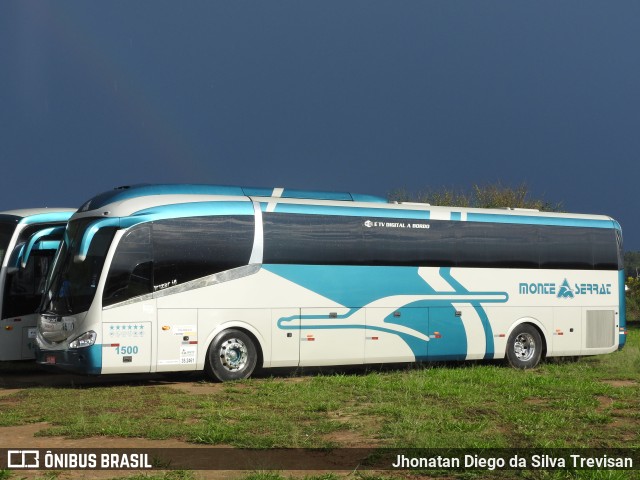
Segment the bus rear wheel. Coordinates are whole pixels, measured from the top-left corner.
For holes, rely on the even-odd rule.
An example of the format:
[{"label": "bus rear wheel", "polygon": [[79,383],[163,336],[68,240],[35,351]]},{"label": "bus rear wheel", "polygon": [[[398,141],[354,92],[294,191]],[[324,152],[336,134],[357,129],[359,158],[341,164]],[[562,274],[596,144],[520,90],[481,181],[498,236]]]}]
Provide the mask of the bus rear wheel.
[{"label": "bus rear wheel", "polygon": [[536,328],[528,324],[524,324],[516,327],[509,337],[507,344],[507,350],[506,355],[508,363],[514,368],[523,369],[529,369],[537,366],[541,358],[543,348],[541,335]]},{"label": "bus rear wheel", "polygon": [[244,379],[249,377],[253,372],[256,366],[258,357],[256,347],[254,342],[250,336],[239,330],[231,329],[222,332],[217,335],[212,342],[208,351],[205,371],[210,378],[219,381],[227,381]]}]

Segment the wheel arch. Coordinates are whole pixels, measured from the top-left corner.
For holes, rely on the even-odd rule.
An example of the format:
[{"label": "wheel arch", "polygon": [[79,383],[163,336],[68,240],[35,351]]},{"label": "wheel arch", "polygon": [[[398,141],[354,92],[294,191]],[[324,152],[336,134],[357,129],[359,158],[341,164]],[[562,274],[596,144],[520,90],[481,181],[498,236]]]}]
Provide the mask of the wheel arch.
[{"label": "wheel arch", "polygon": [[198,369],[202,370],[205,368],[207,356],[211,345],[216,336],[225,331],[230,330],[236,330],[241,331],[250,337],[254,343],[256,348],[258,359],[257,357],[256,369],[263,368],[265,359],[264,354],[265,348],[264,344],[265,342],[263,337],[257,329],[243,322],[237,321],[230,321],[219,325],[208,335],[205,344],[206,348],[204,348],[198,364]]},{"label": "wheel arch", "polygon": [[[516,328],[524,324],[530,325],[537,330],[541,337],[543,343],[542,348],[542,355],[541,359],[546,358],[548,351],[548,347],[549,343],[547,331],[542,323],[536,319],[532,317],[522,317],[513,323],[506,334],[506,338],[508,339]],[[509,344],[505,345],[504,357],[506,358],[508,345]]]}]

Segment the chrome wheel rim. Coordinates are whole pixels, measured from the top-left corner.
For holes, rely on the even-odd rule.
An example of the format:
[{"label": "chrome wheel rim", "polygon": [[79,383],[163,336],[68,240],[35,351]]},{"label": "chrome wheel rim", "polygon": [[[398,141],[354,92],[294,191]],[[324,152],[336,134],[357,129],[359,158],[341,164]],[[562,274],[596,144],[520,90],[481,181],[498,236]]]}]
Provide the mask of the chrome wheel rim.
[{"label": "chrome wheel rim", "polygon": [[531,334],[527,333],[521,333],[515,338],[514,347],[514,352],[518,360],[525,362],[531,360],[535,354],[536,348],[535,340]]},{"label": "chrome wheel rim", "polygon": [[247,347],[243,341],[237,338],[233,338],[226,341],[220,346],[219,355],[222,365],[227,371],[234,372],[241,370],[247,365],[249,357]]}]

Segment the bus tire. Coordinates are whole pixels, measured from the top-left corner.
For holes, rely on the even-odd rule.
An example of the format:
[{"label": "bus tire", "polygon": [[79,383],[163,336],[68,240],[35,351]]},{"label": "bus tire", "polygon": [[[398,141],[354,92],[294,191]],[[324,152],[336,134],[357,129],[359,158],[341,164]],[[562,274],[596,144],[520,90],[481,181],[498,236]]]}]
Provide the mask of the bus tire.
[{"label": "bus tire", "polygon": [[248,378],[253,372],[256,366],[258,356],[256,347],[252,338],[241,330],[229,329],[218,334],[211,343],[207,355],[207,359],[205,371],[210,378],[223,382]]},{"label": "bus tire", "polygon": [[509,364],[513,367],[519,369],[529,369],[537,366],[541,358],[543,347],[541,335],[536,328],[529,324],[522,324],[515,328],[509,337],[507,344],[506,358]]}]

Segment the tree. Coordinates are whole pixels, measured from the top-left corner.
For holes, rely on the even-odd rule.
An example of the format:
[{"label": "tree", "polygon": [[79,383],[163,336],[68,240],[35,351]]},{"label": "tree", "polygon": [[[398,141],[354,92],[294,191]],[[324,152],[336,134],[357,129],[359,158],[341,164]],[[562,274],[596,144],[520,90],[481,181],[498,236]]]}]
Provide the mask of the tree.
[{"label": "tree", "polygon": [[640,276],[640,252],[634,251],[636,252],[631,251],[629,252],[625,252],[624,259],[625,277],[632,277],[636,278]]},{"label": "tree", "polygon": [[626,284],[629,289],[626,293],[626,302],[627,306],[626,311],[626,316],[628,321],[636,321],[640,320],[640,252],[634,251],[636,252],[625,252],[624,257],[625,276],[627,279]]},{"label": "tree", "polygon": [[628,277],[626,284],[629,290],[626,293],[626,315],[627,321],[635,321],[640,320],[640,278],[636,277]]},{"label": "tree", "polygon": [[470,190],[459,189],[443,187],[438,189],[429,189],[414,193],[404,188],[398,188],[391,191],[388,196],[389,200],[401,202],[419,202],[434,205],[481,208],[524,208],[556,212],[561,211],[561,203],[555,204],[542,199],[531,199],[528,187],[525,182],[515,187],[504,186],[498,181],[497,183],[481,185],[473,184]]}]

